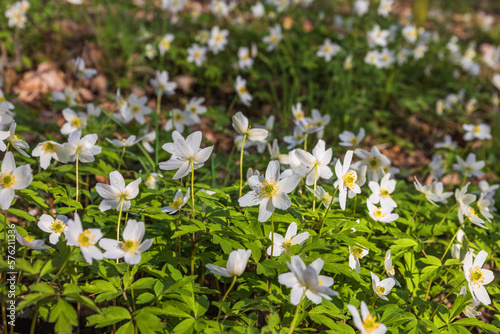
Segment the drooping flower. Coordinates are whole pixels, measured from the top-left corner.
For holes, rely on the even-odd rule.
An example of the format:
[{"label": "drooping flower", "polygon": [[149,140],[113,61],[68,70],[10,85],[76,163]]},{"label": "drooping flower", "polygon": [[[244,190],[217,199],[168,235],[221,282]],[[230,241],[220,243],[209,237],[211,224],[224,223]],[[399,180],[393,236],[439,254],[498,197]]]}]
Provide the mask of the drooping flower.
[{"label": "drooping flower", "polygon": [[494,273],[490,270],[482,268],[488,256],[488,252],[481,250],[473,261],[473,250],[469,250],[463,262],[463,269],[465,277],[468,283],[469,290],[474,298],[486,305],[490,305],[491,301],[489,294],[484,286],[492,282],[494,278]]},{"label": "drooping flower", "polygon": [[104,198],[99,207],[102,212],[115,208],[117,211],[130,209],[131,205],[131,200],[137,196],[139,192],[139,185],[141,182],[141,178],[131,182],[127,185],[125,185],[125,181],[122,175],[118,171],[114,171],[109,174],[110,185],[100,183],[96,184],[96,190],[99,195]]},{"label": "drooping flower", "polygon": [[366,256],[369,252],[369,250],[361,246],[349,246],[349,267],[354,270],[359,274],[361,269],[359,259],[360,259]]},{"label": "drooping flower", "polygon": [[59,240],[61,234],[66,231],[67,227],[68,217],[64,215],[58,215],[55,219],[51,216],[47,214],[43,214],[40,218],[38,226],[41,230],[45,232],[50,233],[49,240],[51,244],[57,244]]},{"label": "drooping flower", "polygon": [[239,205],[245,207],[259,205],[259,211],[258,222],[266,222],[271,216],[276,208],[283,210],[288,209],[291,205],[291,201],[287,194],[294,190],[300,180],[300,176],[295,174],[289,176],[285,178],[280,178],[280,163],[277,161],[270,161],[266,171],[265,177],[255,175],[249,178],[248,183],[252,191],[251,191],[239,199]]},{"label": "drooping flower", "polygon": [[232,118],[232,123],[233,127],[237,132],[239,134],[244,136],[246,135],[247,140],[252,142],[256,142],[264,140],[267,138],[269,133],[268,130],[260,128],[252,128],[249,124],[248,118],[241,112],[237,112]]},{"label": "drooping flower", "polygon": [[72,246],[79,247],[83,256],[87,263],[92,264],[93,259],[99,260],[103,260],[103,253],[95,246],[102,237],[102,233],[100,229],[94,228],[83,230],[80,218],[77,212],[76,214],[75,212],[74,219],[75,220],[69,219],[67,223],[67,229],[64,231],[68,246]]},{"label": "drooping flower", "polygon": [[226,277],[240,276],[244,272],[251,254],[251,250],[237,249],[239,250],[232,251],[230,254],[225,268],[213,265],[214,264],[207,264],[206,266],[210,273],[216,274],[221,276]]},{"label": "drooping flower", "polygon": [[457,188],[455,191],[455,198],[459,204],[458,209],[458,214],[459,222],[462,224],[464,220],[464,213],[465,213],[464,209],[467,210],[469,205],[475,201],[477,197],[476,196],[476,195],[471,194],[467,194],[468,187],[470,183],[470,182],[464,185],[464,187],[460,189]]},{"label": "drooping flower", "polygon": [[204,162],[208,160],[214,147],[212,146],[200,150],[201,139],[202,141],[202,135],[201,131],[197,131],[184,138],[179,132],[175,131],[171,134],[174,142],[165,144],[161,147],[166,151],[173,155],[168,161],[159,163],[159,168],[163,170],[173,170],[178,169],[176,173],[174,174],[173,179],[178,179],[187,175],[193,169],[195,170],[203,166]]},{"label": "drooping flower", "polygon": [[346,305],[353,318],[354,324],[358,330],[360,330],[361,334],[384,334],[388,331],[385,325],[376,321],[376,317],[369,311],[365,302],[361,300],[361,317],[356,307],[352,305]]},{"label": "drooping flower", "polygon": [[29,146],[26,142],[22,140],[15,134],[16,126],[17,126],[16,122],[12,122],[9,129],[9,136],[6,138],[7,140],[13,148],[24,156],[28,158],[30,157],[29,154],[24,151],[25,149],[29,148]]},{"label": "drooping flower", "polygon": [[391,251],[390,249],[386,251],[384,262],[384,267],[386,272],[389,277],[394,279],[395,283],[398,287],[401,287],[400,283],[395,279],[394,274],[395,276],[395,271],[392,260],[391,255]]},{"label": "drooping flower", "polygon": [[484,193],[481,193],[480,197],[477,202],[477,205],[482,216],[491,223],[493,218],[494,218],[490,211],[489,205],[490,206],[491,205],[490,200],[486,198],[488,194]]},{"label": "drooping flower", "polygon": [[117,259],[124,258],[125,263],[132,265],[138,264],[141,260],[141,254],[149,249],[153,243],[153,239],[149,239],[142,241],[145,233],[145,225],[143,221],[138,222],[135,220],[128,220],[123,232],[122,237],[123,241],[106,238],[102,238],[99,242],[100,247],[105,250],[103,257],[109,259]]},{"label": "drooping flower", "polygon": [[372,272],[371,273],[372,283],[372,287],[375,293],[381,298],[387,301],[388,301],[388,298],[386,297],[391,291],[395,284],[395,280],[392,278],[387,278],[381,281],[377,275]]},{"label": "drooping flower", "polygon": [[237,76],[235,84],[235,88],[238,95],[242,103],[248,106],[250,105],[253,99],[252,95],[248,92],[248,90],[246,86],[246,80],[242,78],[239,76]]},{"label": "drooping flower", "polygon": [[337,181],[335,181],[334,186],[339,189],[339,201],[341,209],[345,210],[347,194],[349,189],[357,194],[361,193],[361,189],[359,187],[356,182],[357,178],[357,174],[354,170],[350,169],[351,161],[352,161],[353,151],[349,150],[345,155],[343,165],[338,159],[335,168],[335,172],[337,176]]},{"label": "drooping flower", "polygon": [[339,136],[339,139],[342,141],[338,144],[345,147],[350,147],[358,145],[361,142],[365,135],[365,132],[364,128],[360,128],[358,135],[356,135],[352,132],[348,131],[347,130],[342,132]]},{"label": "drooping flower", "polygon": [[474,209],[470,206],[465,204],[460,200],[458,200],[460,206],[465,216],[474,224],[482,228],[487,229],[489,228],[484,225],[485,224],[484,220],[478,217],[478,216]]},{"label": "drooping flower", "polygon": [[8,210],[14,198],[15,190],[20,190],[26,188],[31,184],[33,177],[31,167],[27,164],[17,167],[12,152],[6,152],[1,165],[0,176],[0,206],[2,210]]},{"label": "drooping flower", "polygon": [[[267,252],[268,255],[271,255],[271,248],[273,252],[272,256],[279,256],[285,252],[289,255],[290,250],[293,245],[300,245],[306,242],[309,237],[309,232],[304,232],[297,235],[297,224],[293,221],[289,226],[286,233],[284,238],[279,233],[274,233],[274,247],[268,247]],[[269,239],[273,241],[272,231],[269,235]]]},{"label": "drooping flower", "polygon": [[[475,309],[480,305],[478,304],[482,303],[474,297],[473,297],[470,304],[466,306],[465,307],[463,311],[464,314],[469,318],[475,318],[483,314]],[[462,295],[467,295],[467,290],[466,286],[463,286],[460,291],[459,296]]]},{"label": "drooping flower", "polygon": [[304,295],[315,304],[319,304],[323,299],[331,300],[331,296],[338,296],[338,293],[330,288],[334,283],[333,278],[327,276],[319,275],[324,263],[323,259],[318,259],[313,262],[307,267],[299,256],[293,256],[290,263],[287,263],[291,272],[285,273],[278,276],[279,283],[291,288],[290,302],[294,305],[298,305]]},{"label": "drooping flower", "polygon": [[50,246],[44,246],[44,241],[42,240],[35,240],[35,238],[27,236],[28,237],[24,237],[19,234],[15,228],[14,230],[16,237],[16,239],[21,246],[26,247],[30,249],[37,250],[41,250],[50,248]]},{"label": "drooping flower", "polygon": [[433,205],[438,206],[439,205],[435,203],[447,203],[446,199],[453,194],[450,192],[443,193],[443,186],[442,182],[436,182],[432,185],[423,185],[419,182],[417,178],[415,177],[414,185],[416,190],[424,194],[427,200]]},{"label": "drooping flower", "polygon": [[176,213],[177,212],[186,204],[189,199],[190,193],[190,187],[188,187],[185,195],[184,197],[181,189],[180,189],[176,192],[174,198],[173,202],[169,203],[169,206],[161,208],[163,212],[171,214],[171,215]]}]

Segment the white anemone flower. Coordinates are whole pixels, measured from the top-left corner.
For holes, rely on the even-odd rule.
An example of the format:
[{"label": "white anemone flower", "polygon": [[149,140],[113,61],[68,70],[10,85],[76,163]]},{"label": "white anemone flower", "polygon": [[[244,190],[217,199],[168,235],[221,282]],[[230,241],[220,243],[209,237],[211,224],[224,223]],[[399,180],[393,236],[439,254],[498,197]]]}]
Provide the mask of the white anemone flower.
[{"label": "white anemone flower", "polygon": [[363,334],[384,334],[387,332],[387,328],[384,324],[377,322],[376,318],[369,310],[365,302],[361,300],[361,316],[355,306],[349,304],[347,307],[353,318],[353,322],[357,329]]},{"label": "white anemone flower", "polygon": [[174,129],[180,133],[184,132],[184,130],[186,123],[186,114],[178,108],[174,108],[170,111],[171,117],[166,123],[165,126],[165,131],[170,131]]},{"label": "white anemone flower", "polygon": [[439,142],[435,143],[434,147],[437,149],[442,148],[444,148],[452,150],[456,148],[457,148],[458,145],[457,144],[452,138],[450,135],[446,135],[443,142]]},{"label": "white anemone flower", "polygon": [[274,25],[276,26],[270,28],[270,32],[269,36],[265,36],[263,39],[264,43],[268,44],[267,48],[267,52],[275,50],[277,46],[283,37],[282,34],[281,26],[278,24]]},{"label": "white anemone flower", "polygon": [[364,150],[358,148],[354,152],[362,161],[361,165],[367,165],[367,176],[369,180],[377,182],[385,175],[384,168],[390,166],[390,160],[379,151],[377,147],[373,146],[370,153]]},{"label": "white anemone flower", "polygon": [[174,35],[169,33],[167,33],[160,41],[158,46],[160,55],[163,56],[167,50],[168,51],[170,49],[171,43],[174,39]]},{"label": "white anemone flower", "polygon": [[295,126],[293,131],[293,135],[288,136],[284,136],[283,139],[288,145],[287,149],[291,150],[292,149],[293,149],[298,145],[302,144],[305,140],[304,133],[299,126]]},{"label": "white anemone flower", "polygon": [[413,25],[407,25],[409,26],[405,26],[402,30],[403,37],[410,43],[414,43],[417,39],[418,35],[418,29]]},{"label": "white anemone flower", "polygon": [[162,176],[157,173],[150,173],[150,175],[146,178],[145,182],[146,186],[150,189],[155,189],[158,181],[159,181]]},{"label": "white anemone flower", "polygon": [[187,125],[191,125],[200,124],[201,120],[199,116],[203,114],[207,111],[207,107],[206,107],[202,105],[205,101],[205,97],[192,97],[186,105],[184,109],[189,115],[189,116],[190,117],[186,118],[186,123]]},{"label": "white anemone flower", "polygon": [[379,183],[374,181],[370,181],[368,185],[372,193],[368,199],[374,204],[375,204],[380,202],[381,206],[387,207],[388,206],[397,207],[397,203],[393,200],[391,196],[395,189],[396,185],[396,180],[390,179],[391,175],[390,173],[386,173]]},{"label": "white anemone flower", "polygon": [[246,135],[248,140],[252,142],[262,141],[266,139],[269,134],[268,130],[260,128],[250,128],[248,118],[241,112],[237,112],[232,118],[232,123],[233,127],[237,132],[239,134],[243,136]]},{"label": "white anemone flower", "polygon": [[453,194],[449,192],[443,193],[443,186],[442,182],[436,182],[432,185],[423,185],[419,182],[417,178],[415,177],[414,185],[416,190],[424,194],[427,200],[433,205],[438,206],[439,205],[435,203],[447,203],[446,199]]},{"label": "white anemone flower", "polygon": [[349,263],[349,267],[359,274],[361,269],[359,259],[360,259],[366,256],[369,252],[369,250],[361,246],[354,245],[356,246],[349,246],[349,257],[348,261]]},{"label": "white anemone flower", "polygon": [[293,256],[290,263],[287,263],[291,271],[278,276],[279,283],[291,288],[290,300],[293,305],[298,305],[302,299],[304,295],[315,304],[321,303],[323,298],[331,301],[331,296],[338,296],[338,293],[330,288],[334,283],[333,278],[327,276],[319,275],[324,263],[323,259],[318,259],[313,262],[307,267],[299,256]]},{"label": "white anemone flower", "polygon": [[268,150],[271,157],[271,159],[279,161],[281,164],[285,164],[285,165],[289,164],[289,159],[288,154],[280,154],[279,146],[278,143],[278,139],[274,139],[272,143],[268,143]]},{"label": "white anemone flower", "polygon": [[390,223],[398,219],[400,215],[392,213],[393,207],[391,206],[386,206],[382,205],[379,207],[375,206],[368,198],[367,203],[367,207],[371,218],[382,223]]},{"label": "white anemone flower", "polygon": [[24,156],[28,158],[30,157],[29,154],[24,151],[25,149],[29,148],[29,145],[24,141],[19,138],[15,133],[17,124],[15,123],[17,122],[12,122],[9,129],[9,136],[6,138],[7,140],[13,148]]},{"label": "white anemone flower", "polygon": [[[480,305],[478,304],[482,303],[474,297],[470,300],[471,303],[464,308],[463,313],[469,318],[475,318],[483,314],[475,309]],[[466,286],[463,286],[460,291],[461,292],[457,295],[467,295],[467,290]]]},{"label": "white anemone flower", "polygon": [[86,66],[85,62],[81,57],[77,57],[77,58],[72,60],[75,69],[75,73],[77,78],[85,78],[90,79],[97,74],[97,70],[92,68],[86,68]]},{"label": "white anemone flower", "polygon": [[59,240],[61,234],[66,231],[67,227],[68,217],[64,215],[58,215],[55,219],[51,216],[47,214],[43,214],[40,218],[38,223],[38,227],[43,231],[47,233],[50,233],[49,240],[51,244],[57,244]]},{"label": "white anemone flower", "polygon": [[320,47],[318,51],[316,52],[316,56],[321,57],[319,58],[324,58],[326,62],[329,62],[332,58],[334,56],[341,50],[341,48],[338,44],[334,43],[331,42],[330,39],[325,39],[323,43]]},{"label": "white anemone flower", "polygon": [[299,159],[302,166],[302,172],[306,177],[306,185],[312,185],[316,182],[321,178],[326,179],[330,179],[333,175],[332,171],[328,165],[332,158],[332,148],[325,150],[325,143],[321,138],[316,145],[313,150],[313,154],[310,153],[301,149],[298,149],[295,151],[298,159]]},{"label": "white anemone flower", "polygon": [[173,143],[167,143],[162,146],[164,150],[172,154],[172,157],[167,162],[160,162],[159,168],[163,170],[177,170],[172,179],[178,179],[187,175],[192,169],[196,170],[204,165],[204,162],[208,160],[213,150],[213,146],[202,149],[200,148],[202,137],[201,131],[197,131],[184,138],[179,132],[175,131],[172,133]]},{"label": "white anemone flower", "polygon": [[150,83],[155,89],[155,93],[161,95],[165,94],[169,95],[173,95],[177,85],[174,81],[169,81],[169,75],[167,71],[158,71],[157,70],[155,79],[150,79]]},{"label": "white anemone flower", "polygon": [[101,109],[98,105],[97,107],[92,104],[93,103],[88,103],[87,106],[87,116],[90,117],[99,117],[101,114]]},{"label": "white anemone flower", "polygon": [[248,90],[246,86],[246,80],[242,78],[239,76],[237,76],[235,84],[235,88],[239,98],[244,105],[248,106],[252,103],[251,102],[253,99],[252,95],[248,92]]},{"label": "white anemone flower", "polygon": [[[360,167],[359,161],[358,163],[351,164],[351,169],[355,171],[357,175],[357,177],[355,183],[361,188],[366,182],[366,176],[367,166],[364,166]],[[348,198],[351,199],[355,197],[358,193],[357,193],[349,188],[348,189]]]},{"label": "white anemone flower", "polygon": [[490,200],[487,198],[487,194],[485,193],[481,193],[480,197],[477,202],[477,205],[482,216],[491,223],[493,218],[494,218],[490,211],[489,207],[491,204]]},{"label": "white anemone flower", "polygon": [[191,47],[190,47],[186,50],[188,54],[187,61],[193,63],[198,67],[200,67],[206,60],[206,55],[207,51],[206,47],[202,46],[200,46],[196,43],[193,43]]},{"label": "white anemone flower", "polygon": [[19,190],[27,188],[31,184],[33,177],[31,167],[27,164],[17,167],[12,152],[6,152],[1,165],[0,176],[0,206],[2,210],[8,210],[14,198],[15,190]]},{"label": "white anemone flower", "polygon": [[491,134],[491,130],[489,125],[485,124],[473,125],[475,124],[465,124],[464,123],[463,128],[466,132],[464,135],[464,140],[469,141],[475,139],[483,140],[490,139],[492,138]]},{"label": "white anemone flower", "polygon": [[400,283],[395,279],[395,271],[392,260],[391,255],[391,251],[390,249],[386,251],[384,262],[384,267],[387,274],[390,278],[394,279],[395,283],[398,287],[401,287]]},{"label": "white anemone flower", "polygon": [[124,258],[125,263],[129,265],[134,265],[140,263],[141,259],[141,254],[149,249],[153,243],[153,239],[149,239],[142,241],[145,233],[145,225],[143,221],[138,222],[135,220],[128,220],[123,232],[122,237],[123,241],[113,240],[115,239],[104,238],[99,241],[99,246],[106,251],[105,252],[102,257],[109,259],[117,259]]},{"label": "white anemone flower", "polygon": [[370,4],[369,0],[356,0],[353,5],[353,9],[355,13],[359,16],[362,16],[368,13]]},{"label": "white anemone flower", "polygon": [[462,224],[464,220],[464,212],[465,214],[464,208],[468,210],[467,206],[468,206],[476,200],[476,195],[471,194],[467,194],[468,187],[470,183],[469,181],[462,189],[458,189],[458,187],[455,191],[455,198],[459,204],[458,209],[458,214],[459,222]]},{"label": "white anemone flower", "polygon": [[99,195],[104,198],[99,207],[102,212],[115,208],[118,211],[122,209],[126,211],[131,208],[131,200],[137,196],[139,192],[139,185],[141,182],[141,178],[131,182],[127,185],[125,185],[125,181],[122,175],[118,171],[114,171],[109,174],[110,184],[98,183],[95,188]]},{"label": "white anemone flower", "polygon": [[481,250],[473,261],[473,250],[469,250],[469,252],[467,253],[463,262],[463,269],[465,277],[468,283],[469,290],[474,298],[486,305],[491,304],[491,300],[489,295],[484,285],[491,283],[494,279],[494,275],[492,271],[487,269],[482,268],[488,256],[488,252]]},{"label": "white anemone flower", "polygon": [[219,26],[213,26],[210,33],[210,38],[208,41],[208,45],[211,51],[215,54],[216,54],[223,50],[227,44],[229,31],[225,29],[221,30]]},{"label": "white anemone flower", "polygon": [[240,47],[238,50],[238,68],[240,69],[251,68],[253,64],[254,60],[250,55],[250,51],[248,47]]},{"label": "white anemone flower", "polygon": [[460,260],[461,256],[462,245],[464,240],[464,237],[466,237],[465,233],[462,229],[458,229],[460,230],[457,232],[456,241],[459,243],[454,243],[452,246],[451,253],[453,258],[459,260]]},{"label": "white anemone flower", "polygon": [[352,169],[350,169],[351,161],[352,161],[353,151],[349,150],[345,155],[343,165],[338,159],[335,168],[335,172],[337,176],[337,181],[335,181],[334,186],[339,189],[339,201],[341,209],[345,211],[348,189],[357,194],[361,193],[361,190],[359,186],[356,182],[357,178],[357,173]]},{"label": "white anemone flower", "polygon": [[52,158],[57,161],[64,163],[68,162],[69,158],[67,153],[63,146],[63,145],[57,143],[53,141],[44,141],[46,142],[39,143],[32,152],[33,157],[40,157],[40,167],[45,170],[50,164]]},{"label": "white anemone flower", "polygon": [[319,186],[317,186],[316,191],[308,187],[306,187],[306,189],[313,193],[321,202],[324,207],[327,208],[331,205],[332,202],[338,202],[338,198],[337,197],[333,198],[333,196],[328,193],[323,187]]},{"label": "white anemone flower", "polygon": [[460,199],[459,201],[459,205],[461,208],[464,214],[473,224],[485,229],[489,229],[483,224],[485,224],[484,220],[478,217],[478,215],[472,207],[463,203]]},{"label": "white anemone flower", "polygon": [[80,218],[77,212],[76,214],[75,212],[74,219],[75,220],[69,219],[67,223],[67,228],[64,233],[67,240],[67,245],[72,246],[79,247],[83,256],[87,263],[92,264],[93,259],[99,260],[103,260],[103,253],[95,246],[102,237],[103,235],[100,229],[94,228],[83,230]]},{"label": "white anemone flower", "polygon": [[372,283],[372,287],[375,293],[381,298],[387,301],[390,300],[385,296],[390,293],[395,284],[395,280],[392,278],[387,278],[381,281],[377,275],[372,272],[371,273]]},{"label": "white anemone flower", "polygon": [[16,234],[16,239],[21,246],[26,247],[33,250],[41,250],[51,248],[48,246],[44,246],[44,241],[42,240],[35,240],[35,238],[27,236],[28,237],[21,236],[14,228],[15,236]]},{"label": "white anemone flower", "polygon": [[469,153],[465,161],[458,156],[457,157],[457,164],[453,164],[453,168],[458,171],[467,176],[475,176],[480,177],[485,174],[480,170],[485,166],[485,161],[476,161],[476,155],[473,153]]},{"label": "white anemone flower", "polygon": [[68,106],[72,106],[76,105],[76,98],[78,94],[78,92],[73,89],[73,88],[69,86],[65,88],[64,92],[53,92],[52,95],[52,101],[61,101],[65,102]]},{"label": "white anemone flower", "polygon": [[[3,141],[9,137],[10,136],[10,132],[8,131],[0,131],[0,151],[5,152],[7,148],[6,144]],[[0,123],[1,125],[2,117],[2,116],[0,116]]]},{"label": "white anemone flower", "polygon": [[63,146],[67,153],[69,158],[69,161],[73,162],[77,160],[86,163],[96,161],[94,156],[101,153],[101,147],[95,145],[98,138],[96,134],[90,134],[85,136],[81,139],[81,132],[75,131],[70,134],[68,138],[68,142],[63,144]]},{"label": "white anemone flower", "polygon": [[[274,247],[268,247],[267,252],[268,255],[271,255],[271,248],[273,252],[272,256],[276,257],[286,252],[289,255],[292,245],[301,245],[306,242],[310,235],[308,232],[297,234],[297,224],[293,221],[289,226],[286,233],[284,237],[277,233],[274,233]],[[268,238],[272,241],[273,239],[272,232],[271,231]]]},{"label": "white anemone flower", "polygon": [[146,106],[147,98],[146,96],[139,98],[134,94],[129,95],[128,103],[129,107],[126,110],[125,121],[128,122],[134,119],[140,124],[145,124],[145,115],[151,115],[152,109]]},{"label": "white anemone flower", "polygon": [[251,254],[251,250],[237,249],[239,250],[232,251],[230,254],[225,268],[213,265],[214,264],[207,264],[206,266],[210,273],[216,274],[221,276],[226,277],[240,276],[244,272]]},{"label": "white anemone flower", "polygon": [[161,208],[161,211],[167,213],[171,214],[171,215],[176,213],[177,212],[188,202],[190,194],[190,187],[188,187],[185,195],[184,197],[181,189],[180,189],[176,192],[174,198],[173,202],[169,203],[169,206]]},{"label": "white anemone flower", "polygon": [[293,191],[296,187],[300,179],[300,176],[295,174],[289,176],[285,178],[280,178],[280,163],[277,161],[270,161],[266,170],[265,178],[256,175],[249,178],[248,183],[252,190],[238,200],[240,206],[245,207],[259,205],[259,211],[258,222],[266,222],[271,216],[276,208],[283,210],[288,209],[291,205],[291,201],[287,194]]},{"label": "white anemone flower", "polygon": [[106,139],[107,141],[116,146],[119,147],[123,148],[124,147],[130,147],[134,145],[138,142],[142,140],[142,138],[136,140],[136,136],[134,135],[132,135],[126,139],[118,140],[120,139],[115,139],[111,140],[107,138]]},{"label": "white anemone flower", "polygon": [[345,147],[350,147],[359,145],[359,144],[363,139],[365,135],[365,131],[364,128],[360,128],[360,129],[357,135],[356,135],[352,132],[346,130],[342,132],[339,136],[339,139],[342,141],[338,144]]}]

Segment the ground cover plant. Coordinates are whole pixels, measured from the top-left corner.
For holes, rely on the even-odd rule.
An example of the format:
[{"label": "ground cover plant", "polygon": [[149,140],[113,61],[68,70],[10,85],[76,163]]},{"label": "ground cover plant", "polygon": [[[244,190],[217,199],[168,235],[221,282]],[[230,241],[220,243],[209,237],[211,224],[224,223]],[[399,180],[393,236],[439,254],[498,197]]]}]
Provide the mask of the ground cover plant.
[{"label": "ground cover plant", "polygon": [[276,0],[244,2],[168,0],[105,1],[21,1],[1,2],[0,61],[0,213],[2,328],[3,333],[391,333],[494,333],[500,331],[498,272],[500,240],[497,209],[499,141],[500,32],[498,3],[371,1]]}]

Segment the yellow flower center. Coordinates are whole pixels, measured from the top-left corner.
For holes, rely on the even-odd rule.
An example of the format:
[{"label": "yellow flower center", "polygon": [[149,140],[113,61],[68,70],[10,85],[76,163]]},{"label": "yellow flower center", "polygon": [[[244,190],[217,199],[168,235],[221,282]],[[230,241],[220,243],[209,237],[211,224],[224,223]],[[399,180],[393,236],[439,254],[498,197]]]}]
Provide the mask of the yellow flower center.
[{"label": "yellow flower center", "polygon": [[276,35],[271,35],[269,39],[270,42],[274,44],[275,43],[276,43],[278,39]]},{"label": "yellow flower center", "polygon": [[364,250],[360,247],[355,246],[351,248],[351,253],[358,258],[362,258],[363,251]]},{"label": "yellow flower center", "polygon": [[223,39],[222,33],[221,35],[220,33],[215,37],[217,38],[215,38],[217,42],[221,42]]},{"label": "yellow flower center", "polygon": [[96,236],[92,235],[91,231],[87,229],[82,232],[78,238],[78,242],[80,246],[81,247],[85,247],[92,246],[96,244],[95,237]]},{"label": "yellow flower center", "polygon": [[477,125],[475,125],[473,129],[473,133],[475,134],[479,134],[481,131],[480,127]]},{"label": "yellow flower center", "polygon": [[56,233],[60,233],[64,232],[66,228],[66,224],[61,220],[56,220],[52,223],[51,228],[51,230]]},{"label": "yellow flower center", "polygon": [[175,113],[174,116],[174,121],[178,122],[182,122],[184,119],[184,115],[181,113]]},{"label": "yellow flower center", "polygon": [[162,42],[162,46],[166,49],[168,49],[170,46],[170,42],[167,40],[163,40]]},{"label": "yellow flower center", "polygon": [[50,142],[46,142],[43,146],[43,150],[47,153],[54,153],[56,151],[56,147],[51,143]]},{"label": "yellow flower center", "polygon": [[391,197],[391,196],[390,192],[386,189],[382,189],[380,192],[380,195],[383,197]]},{"label": "yellow flower center", "polygon": [[379,163],[378,159],[377,159],[373,157],[368,157],[367,160],[367,166],[369,170],[373,172],[377,171],[380,167],[379,168]]},{"label": "yellow flower center", "polygon": [[376,317],[369,313],[365,319],[363,321],[363,326],[366,332],[371,333],[378,329],[379,328],[379,324],[376,320]]},{"label": "yellow flower center", "polygon": [[274,196],[279,189],[279,185],[275,182],[273,178],[269,179],[271,180],[266,180],[260,184],[259,188],[256,192],[262,197],[264,197],[269,198]]},{"label": "yellow flower center", "polygon": [[471,282],[477,285],[477,288],[480,288],[483,283],[484,285],[484,278],[482,270],[479,266],[476,266],[472,268],[469,273],[469,278]]},{"label": "yellow flower center", "polygon": [[135,114],[139,113],[141,109],[138,105],[134,105],[131,109],[131,111],[134,115]]},{"label": "yellow flower center", "polygon": [[26,241],[31,242],[35,240],[35,238],[34,237],[26,236],[25,239]]},{"label": "yellow flower center", "polygon": [[169,203],[169,206],[175,209],[179,209],[182,205],[183,200],[181,199],[183,198],[179,198],[173,201],[174,202]]},{"label": "yellow flower center", "polygon": [[81,126],[81,119],[79,117],[75,117],[71,122],[71,126],[75,127],[76,128],[80,128]]},{"label": "yellow flower center", "polygon": [[296,118],[297,120],[301,120],[304,119],[304,113],[302,111],[298,111],[296,114]]},{"label": "yellow flower center", "polygon": [[10,188],[15,182],[15,176],[11,173],[6,172],[2,174],[0,174],[0,187],[5,188]]},{"label": "yellow flower center", "polygon": [[325,45],[323,48],[324,52],[326,53],[330,53],[332,49],[330,45]]},{"label": "yellow flower center", "polygon": [[378,286],[376,290],[378,294],[382,294],[382,296],[385,292],[385,287],[381,286]]},{"label": "yellow flower center", "polygon": [[196,106],[192,106],[191,108],[190,106],[190,110],[189,108],[191,114],[196,114],[197,112],[197,108]]},{"label": "yellow flower center", "polygon": [[356,136],[354,136],[350,138],[349,141],[351,144],[356,144],[358,140],[358,137]]},{"label": "yellow flower center", "polygon": [[471,215],[478,217],[477,213],[475,211],[472,207],[469,206],[469,211]]},{"label": "yellow flower center", "polygon": [[0,96],[0,103],[2,103],[6,101],[5,97],[4,96]]},{"label": "yellow flower center", "polygon": [[357,179],[357,174],[354,170],[350,170],[343,176],[343,180],[344,184],[352,190],[354,189],[356,185],[355,183]]},{"label": "yellow flower center", "polygon": [[373,211],[374,216],[378,218],[382,218],[386,216],[387,214],[383,211],[381,207],[377,207],[376,209],[375,207],[374,213]]},{"label": "yellow flower center", "polygon": [[394,275],[395,273],[394,266],[391,266],[391,268],[388,272],[389,274]]},{"label": "yellow flower center", "polygon": [[199,51],[195,51],[193,56],[195,57],[193,58],[201,58],[201,52]]},{"label": "yellow flower center", "polygon": [[126,252],[130,252],[135,250],[137,246],[137,240],[133,239],[129,240],[125,240],[122,242],[121,243],[121,248]]}]

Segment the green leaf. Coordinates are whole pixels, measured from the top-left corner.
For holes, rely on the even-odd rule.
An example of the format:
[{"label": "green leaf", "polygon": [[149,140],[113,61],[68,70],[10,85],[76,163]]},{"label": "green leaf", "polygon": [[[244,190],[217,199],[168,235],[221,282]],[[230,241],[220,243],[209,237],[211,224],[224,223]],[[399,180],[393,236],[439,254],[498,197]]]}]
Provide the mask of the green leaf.
[{"label": "green leaf", "polygon": [[125,320],[131,319],[131,315],[127,309],[123,307],[111,306],[106,308],[102,309],[102,314],[98,314],[87,317],[87,326],[91,326],[96,325],[96,328],[100,328],[108,326],[116,323],[120,321]]},{"label": "green leaf", "polygon": [[67,302],[60,298],[54,308],[50,311],[49,322],[56,322],[55,327],[55,332],[59,334],[72,334],[72,326],[78,326],[77,314],[73,307]]}]

